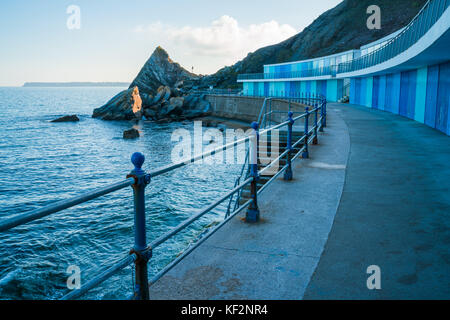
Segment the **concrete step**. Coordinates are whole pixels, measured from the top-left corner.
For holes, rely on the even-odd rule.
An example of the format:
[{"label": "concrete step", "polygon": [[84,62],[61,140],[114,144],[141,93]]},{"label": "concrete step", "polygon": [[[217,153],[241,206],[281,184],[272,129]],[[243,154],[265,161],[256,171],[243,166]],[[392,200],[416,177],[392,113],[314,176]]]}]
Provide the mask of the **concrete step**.
[{"label": "concrete step", "polygon": [[[270,164],[270,163],[274,161],[274,159],[267,157],[261,157],[259,158],[260,162],[260,168],[263,168]],[[278,162],[283,165],[286,164],[286,158],[284,157],[280,159],[279,158]],[[262,164],[263,163],[265,164]]]}]

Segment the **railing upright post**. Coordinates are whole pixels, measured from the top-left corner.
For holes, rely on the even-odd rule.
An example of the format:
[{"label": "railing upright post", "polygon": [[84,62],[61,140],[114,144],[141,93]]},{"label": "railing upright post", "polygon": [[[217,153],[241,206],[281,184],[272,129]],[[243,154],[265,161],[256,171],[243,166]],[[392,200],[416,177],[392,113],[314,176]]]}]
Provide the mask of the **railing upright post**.
[{"label": "railing upright post", "polygon": [[136,182],[132,185],[134,196],[134,225],[135,241],[134,246],[130,253],[136,254],[137,258],[135,262],[135,281],[134,296],[135,300],[149,300],[148,271],[147,263],[151,257],[151,250],[148,249],[146,239],[146,228],[145,205],[145,188],[150,182],[150,176],[146,174],[142,168],[145,158],[143,154],[139,153],[134,153],[130,159],[135,167],[127,177],[133,177]]},{"label": "railing upright post", "polygon": [[309,129],[309,108],[307,107],[306,106],[305,111],[306,115],[304,125],[305,123],[304,134],[305,137],[304,142],[304,148],[305,148],[302,154],[302,158],[309,158],[309,149],[308,145],[309,133],[308,135]]},{"label": "railing upright post", "polygon": [[322,101],[321,103],[320,111],[321,113],[321,125],[319,131],[319,132],[323,132],[324,130],[323,131],[325,120],[324,105]]},{"label": "railing upright post", "polygon": [[258,153],[259,131],[259,127],[257,122],[253,122],[252,125],[253,131],[250,140],[249,164],[250,168],[250,173],[253,179],[250,186],[251,190],[251,198],[252,200],[247,210],[246,215],[246,222],[254,223],[259,221],[260,215],[257,199],[257,181],[259,180],[258,169]]},{"label": "railing upright post", "polygon": [[325,128],[327,125],[327,101],[324,99],[322,103],[323,103],[324,114],[323,121],[323,127]]},{"label": "railing upright post", "polygon": [[287,150],[289,150],[286,156],[287,163],[287,167],[284,173],[284,180],[288,181],[292,180],[293,176],[291,163],[292,143],[292,128],[294,123],[293,116],[293,112],[289,111],[288,113],[288,117],[289,125],[288,123],[287,142]]},{"label": "railing upright post", "polygon": [[[272,124],[272,99],[270,102],[269,121],[269,126],[273,125]],[[266,125],[265,126],[266,128]]]},{"label": "railing upright post", "polygon": [[317,131],[318,123],[318,109],[317,104],[315,104],[314,119],[314,135],[313,142],[312,140],[313,145],[317,145],[318,143],[318,129]]}]

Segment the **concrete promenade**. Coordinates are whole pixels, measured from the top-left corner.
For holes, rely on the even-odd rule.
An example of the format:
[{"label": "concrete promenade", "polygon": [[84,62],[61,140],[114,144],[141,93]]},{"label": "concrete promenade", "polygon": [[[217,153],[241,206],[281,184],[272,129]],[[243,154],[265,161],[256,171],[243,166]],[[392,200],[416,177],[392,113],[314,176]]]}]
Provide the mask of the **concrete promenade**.
[{"label": "concrete promenade", "polygon": [[[363,107],[331,105],[330,108],[344,119],[349,129],[351,145],[344,189],[335,221],[322,257],[305,294],[304,299],[450,299],[450,137],[424,125],[393,114]],[[367,291],[366,282],[367,278],[366,269],[368,265],[378,265],[381,269],[381,290]]]},{"label": "concrete promenade", "polygon": [[[450,205],[450,138],[426,126],[393,114],[357,106],[329,104],[328,128],[319,137],[319,145],[310,147],[310,160],[299,159],[294,164],[294,181],[288,182],[278,179],[264,191],[259,200],[262,221],[254,225],[242,222],[243,214],[231,221],[150,288],[152,299],[355,299],[450,298],[449,253],[450,237],[449,225]],[[382,290],[370,291],[366,286],[368,265],[378,265],[381,269]]]}]

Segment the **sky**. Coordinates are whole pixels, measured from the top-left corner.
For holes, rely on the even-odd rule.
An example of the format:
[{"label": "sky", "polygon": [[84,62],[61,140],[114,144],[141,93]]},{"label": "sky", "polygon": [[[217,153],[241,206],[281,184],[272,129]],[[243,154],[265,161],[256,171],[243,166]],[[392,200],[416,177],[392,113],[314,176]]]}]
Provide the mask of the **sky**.
[{"label": "sky", "polygon": [[[280,42],[300,32],[322,13],[335,6],[343,0],[238,0],[215,1],[211,0],[168,1],[142,0],[0,0],[0,86],[20,86],[27,82],[114,81],[131,82],[158,44],[165,49],[173,60],[198,74],[211,74],[225,66],[232,65],[260,47]],[[79,15],[74,17],[75,11],[70,6],[79,7]]]}]

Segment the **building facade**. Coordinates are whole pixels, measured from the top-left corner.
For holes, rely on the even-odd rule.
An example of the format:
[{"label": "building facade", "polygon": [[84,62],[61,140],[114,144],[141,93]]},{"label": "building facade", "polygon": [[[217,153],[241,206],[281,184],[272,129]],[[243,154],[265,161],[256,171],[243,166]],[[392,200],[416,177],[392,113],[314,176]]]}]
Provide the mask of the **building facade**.
[{"label": "building facade", "polygon": [[243,94],[249,96],[295,97],[305,94],[322,94],[331,102],[336,102],[345,96],[349,97],[350,103],[395,113],[426,124],[450,135],[450,17],[450,0],[430,0],[413,20],[404,28],[388,36],[354,50],[319,58],[264,66],[264,73],[239,75],[238,82],[243,83]]}]

